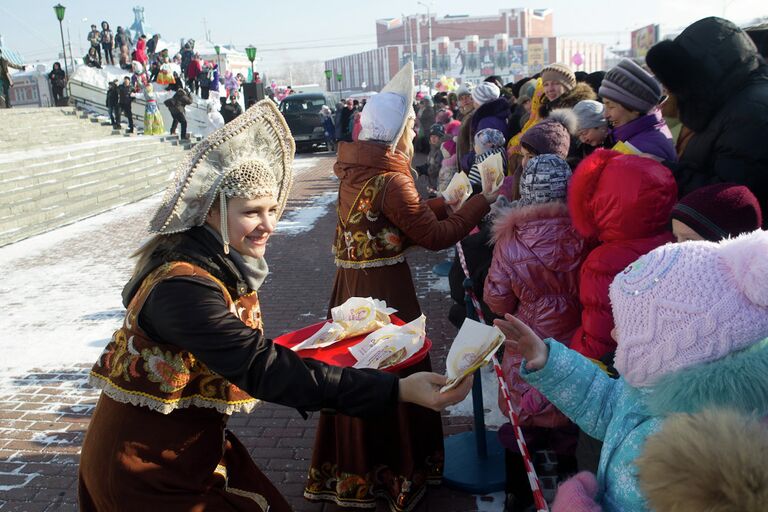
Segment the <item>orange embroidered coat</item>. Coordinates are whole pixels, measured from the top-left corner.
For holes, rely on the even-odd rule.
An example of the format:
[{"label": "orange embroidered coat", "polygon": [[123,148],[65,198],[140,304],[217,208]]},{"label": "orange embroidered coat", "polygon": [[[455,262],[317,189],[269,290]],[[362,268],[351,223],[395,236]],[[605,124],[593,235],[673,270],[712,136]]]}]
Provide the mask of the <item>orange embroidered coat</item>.
[{"label": "orange embroidered coat", "polygon": [[338,158],[334,170],[340,181],[337,209],[338,221],[333,249],[337,270],[330,306],[336,306],[353,296],[370,296],[384,300],[399,311],[398,315],[406,321],[419,317],[420,310],[404,253],[409,247],[418,246],[431,250],[440,250],[450,247],[469,233],[490,210],[485,198],[479,195],[472,198],[459,210],[450,214],[442,197],[425,202],[420,200],[411,171],[409,159],[402,153],[391,153],[386,146],[371,142],[339,143]]}]

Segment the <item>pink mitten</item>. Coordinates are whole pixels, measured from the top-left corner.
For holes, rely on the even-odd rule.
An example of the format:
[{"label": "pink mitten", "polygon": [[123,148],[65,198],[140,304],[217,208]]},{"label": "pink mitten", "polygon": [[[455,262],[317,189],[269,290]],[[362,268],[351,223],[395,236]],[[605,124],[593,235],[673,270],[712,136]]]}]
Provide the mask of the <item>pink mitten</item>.
[{"label": "pink mitten", "polygon": [[562,484],[558,489],[552,508],[552,512],[601,512],[602,508],[594,501],[598,488],[597,480],[593,474],[585,471],[577,474]]}]

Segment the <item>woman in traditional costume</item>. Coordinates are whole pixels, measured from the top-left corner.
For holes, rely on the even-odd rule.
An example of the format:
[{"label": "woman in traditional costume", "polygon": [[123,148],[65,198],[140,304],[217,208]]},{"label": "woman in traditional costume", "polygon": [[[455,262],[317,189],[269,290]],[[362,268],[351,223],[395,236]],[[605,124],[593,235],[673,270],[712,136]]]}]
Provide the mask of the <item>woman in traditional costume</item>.
[{"label": "woman in traditional costume", "polygon": [[[417,245],[429,250],[441,250],[452,246],[468,234],[488,212],[496,193],[477,194],[455,211],[443,198],[422,202],[415,186],[412,168],[415,113],[413,109],[414,92],[413,65],[409,63],[375,96],[368,101],[361,115],[361,130],[358,142],[339,143],[335,173],[340,179],[337,223],[334,251],[337,268],[330,304],[331,309],[353,296],[383,299],[403,321],[411,321],[419,317],[421,312],[405,253],[406,249]],[[428,483],[437,484],[441,481],[444,457],[442,424],[439,414],[419,407],[403,406],[392,416],[374,421],[337,414],[323,413],[320,418],[305,497],[312,500],[332,501],[346,507],[376,508],[376,497],[384,497],[392,511],[412,510],[423,497]],[[401,375],[432,369],[428,358],[402,371]]]},{"label": "woman in traditional costume", "polygon": [[379,371],[334,367],[312,360],[302,360],[297,354],[264,338],[257,291],[268,271],[264,256],[266,244],[284,208],[292,182],[294,145],[289,129],[274,103],[266,99],[198,144],[179,170],[149,227],[156,235],[138,251],[135,273],[123,291],[126,318],[92,369],[89,381],[102,390],[83,444],[79,476],[79,505],[84,512],[139,510],[290,511],[290,506],[252,461],[247,450],[226,427],[228,417],[236,411],[250,412],[262,399],[306,411],[328,408],[354,415],[394,414],[398,399],[438,409],[464,398],[469,382],[456,392],[438,393],[446,378],[426,372],[403,379]]}]

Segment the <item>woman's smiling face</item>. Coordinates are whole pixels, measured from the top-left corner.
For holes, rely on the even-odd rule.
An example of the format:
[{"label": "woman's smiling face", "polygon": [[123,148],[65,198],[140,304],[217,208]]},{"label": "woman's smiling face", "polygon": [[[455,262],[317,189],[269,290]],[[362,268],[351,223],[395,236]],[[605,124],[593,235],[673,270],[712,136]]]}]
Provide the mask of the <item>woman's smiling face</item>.
[{"label": "woman's smiling face", "polygon": [[[270,195],[254,199],[232,198],[227,200],[228,220],[227,227],[230,246],[242,255],[259,258],[264,256],[268,239],[275,230],[279,206],[275,198]],[[220,213],[218,201],[211,209],[208,215],[207,223],[217,231],[220,231]]]}]

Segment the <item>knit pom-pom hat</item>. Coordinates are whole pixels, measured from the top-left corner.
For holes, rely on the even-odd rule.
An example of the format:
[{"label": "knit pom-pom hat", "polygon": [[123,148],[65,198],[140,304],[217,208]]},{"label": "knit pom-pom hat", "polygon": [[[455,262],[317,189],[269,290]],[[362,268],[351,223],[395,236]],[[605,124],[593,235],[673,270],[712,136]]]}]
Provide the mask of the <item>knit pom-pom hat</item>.
[{"label": "knit pom-pom hat", "polygon": [[521,144],[537,155],[553,154],[565,159],[569,152],[572,134],[576,133],[576,118],[571,109],[557,109],[552,111],[546,119],[527,130],[521,139]]},{"label": "knit pom-pom hat", "polygon": [[634,262],[614,279],[609,292],[618,337],[615,358],[615,367],[629,384],[638,387],[650,386],[662,376],[687,368],[718,360],[730,353],[744,349],[768,336],[768,232],[760,230],[719,242],[699,241],[665,245],[654,250]]}]

